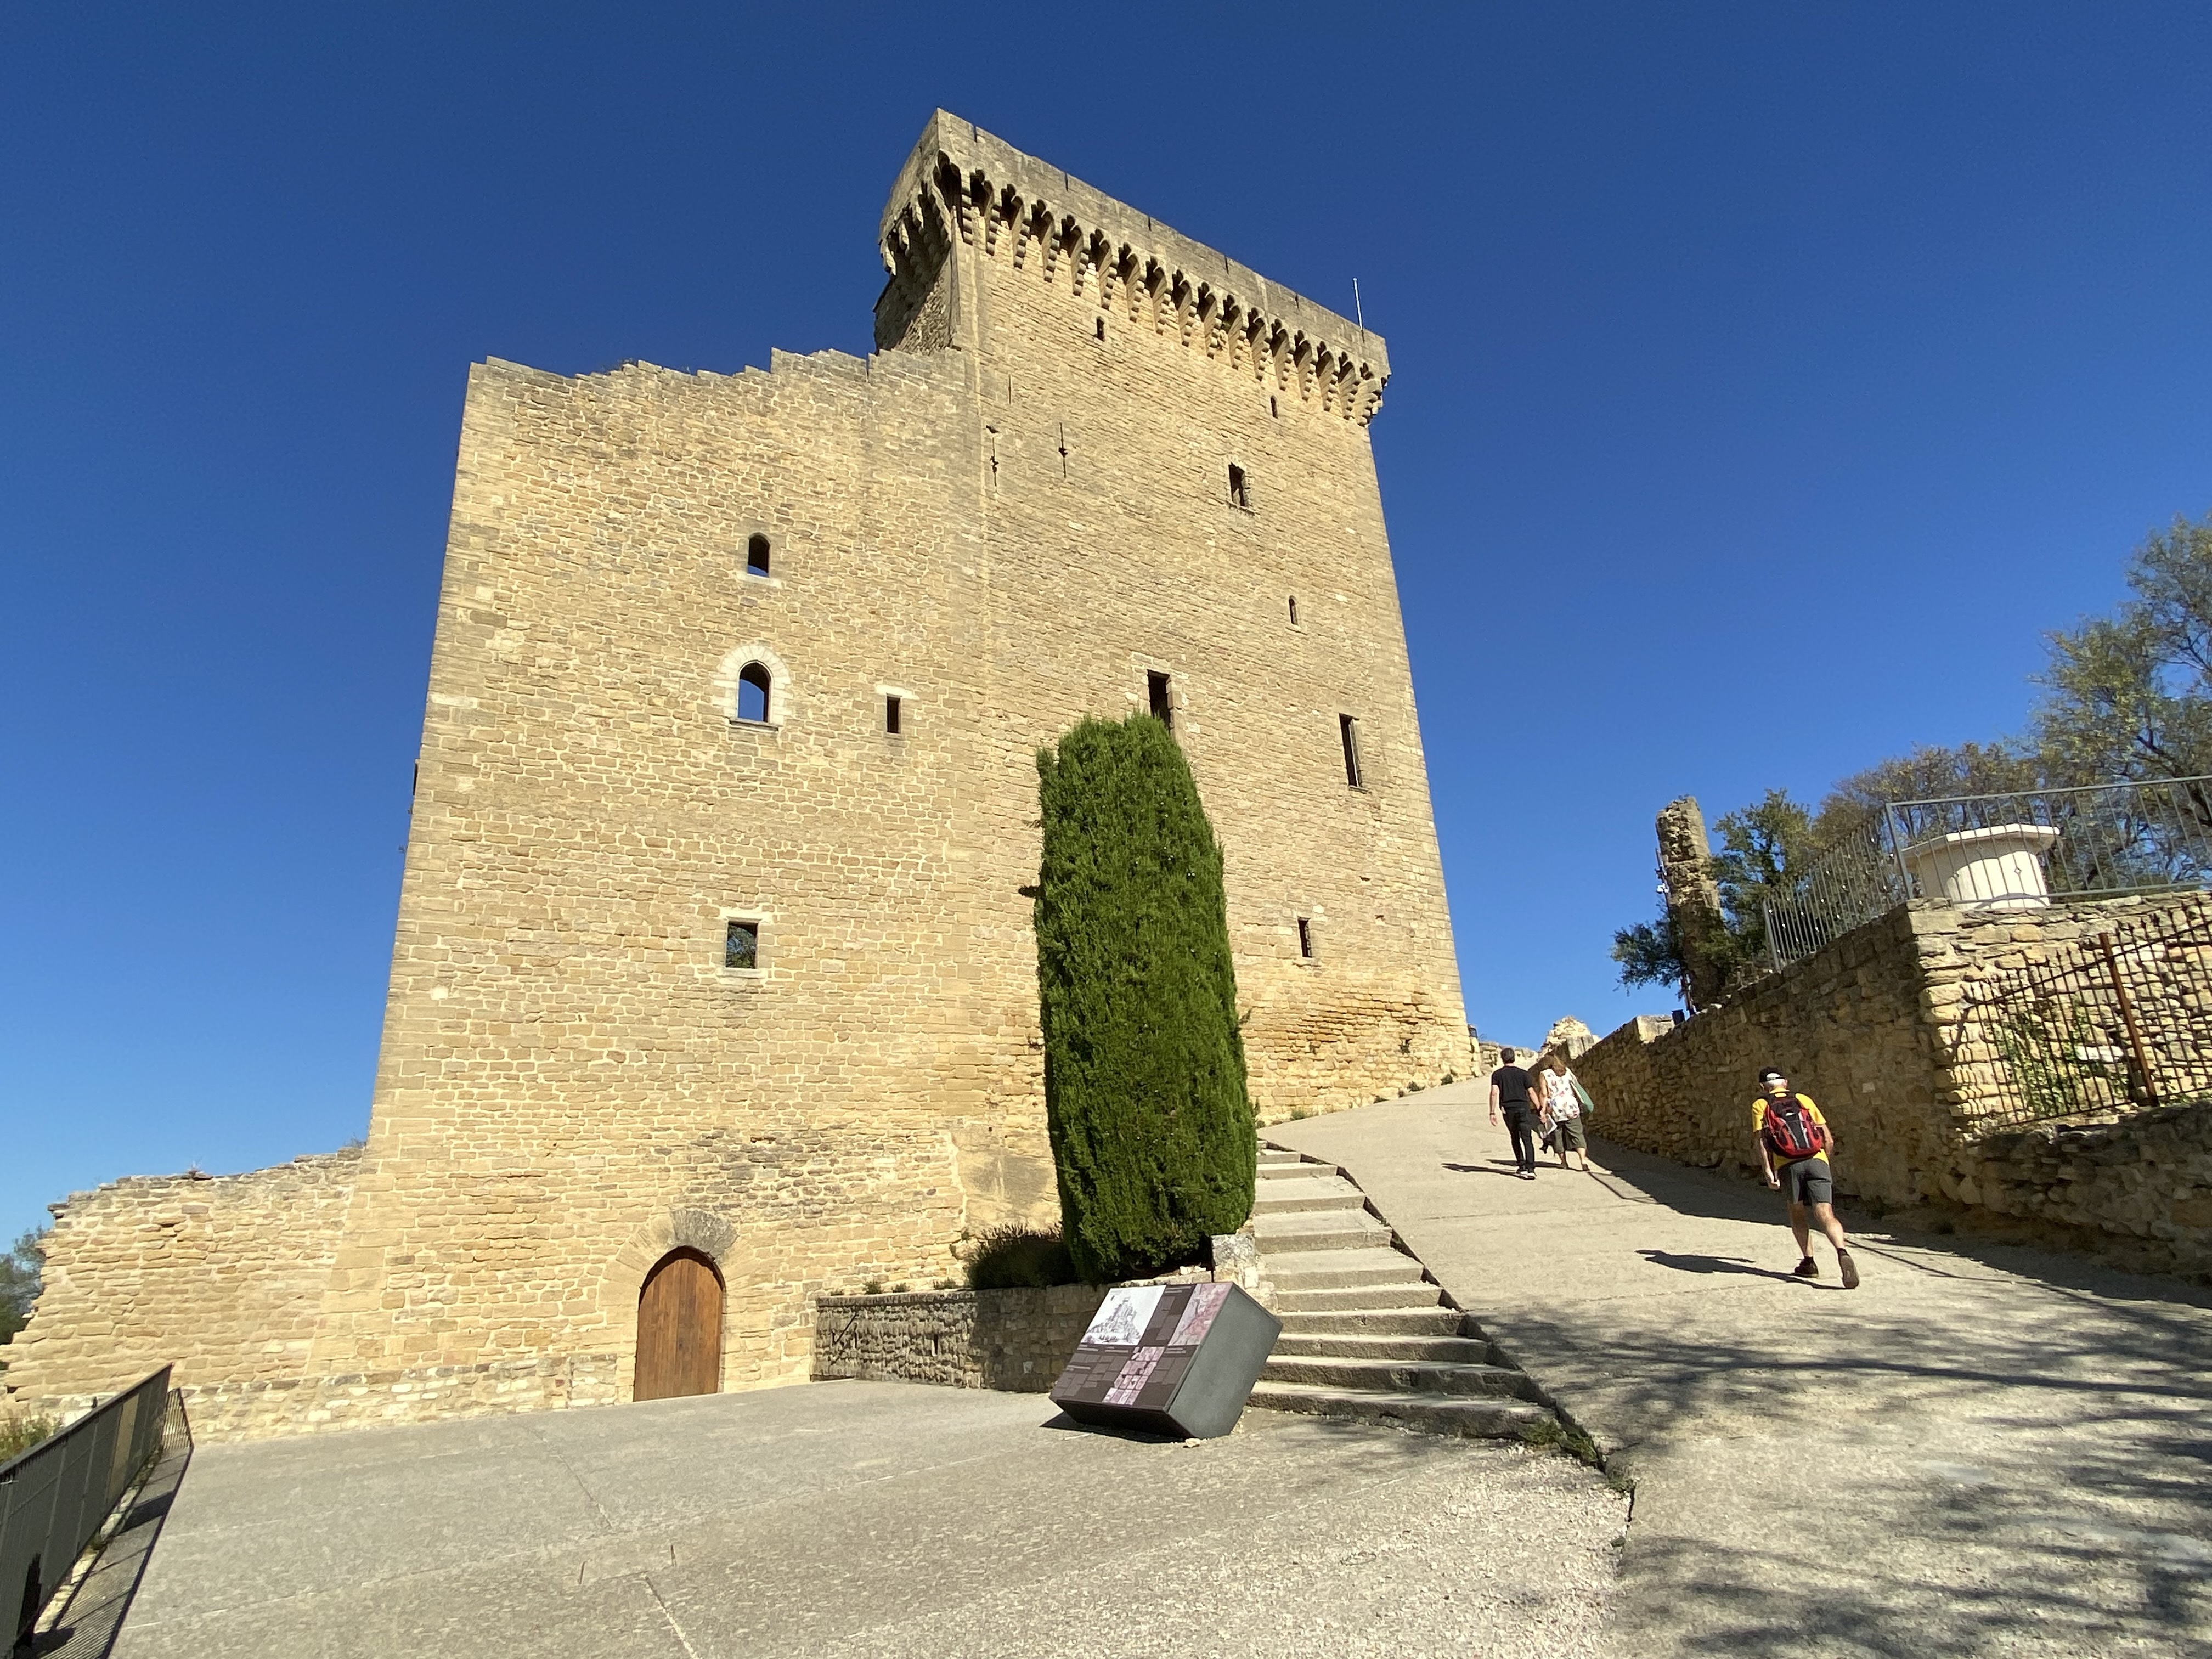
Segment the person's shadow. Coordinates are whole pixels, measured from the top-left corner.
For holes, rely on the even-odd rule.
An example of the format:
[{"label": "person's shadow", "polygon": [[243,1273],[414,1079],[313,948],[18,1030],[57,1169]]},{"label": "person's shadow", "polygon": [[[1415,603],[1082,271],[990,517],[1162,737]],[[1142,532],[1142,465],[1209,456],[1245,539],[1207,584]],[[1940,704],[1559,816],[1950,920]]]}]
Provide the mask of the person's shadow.
[{"label": "person's shadow", "polygon": [[1800,1279],[1796,1274],[1755,1267],[1744,1257],[1726,1258],[1700,1254],[1684,1254],[1656,1249],[1642,1249],[1637,1253],[1655,1265],[1684,1272],[1705,1274],[1727,1273],[1767,1278],[1793,1284],[1805,1283],[1821,1289],[1816,1281]]},{"label": "person's shadow", "polygon": [[1464,1173],[1486,1173],[1495,1175],[1512,1175],[1518,1168],[1512,1159],[1492,1160],[1490,1164],[1465,1164],[1445,1162],[1442,1167],[1449,1171]]}]

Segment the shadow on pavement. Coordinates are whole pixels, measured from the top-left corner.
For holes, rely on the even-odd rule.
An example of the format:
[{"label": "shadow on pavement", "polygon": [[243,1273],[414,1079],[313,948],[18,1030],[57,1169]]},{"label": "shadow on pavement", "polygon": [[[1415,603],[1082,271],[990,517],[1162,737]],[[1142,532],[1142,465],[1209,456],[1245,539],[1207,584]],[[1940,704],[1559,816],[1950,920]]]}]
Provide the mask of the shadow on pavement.
[{"label": "shadow on pavement", "polygon": [[1747,1258],[1670,1252],[1644,1248],[1636,1253],[1655,1265],[1680,1271],[1704,1274],[1722,1273],[1741,1274],[1775,1279],[1788,1283],[1804,1283],[1814,1288],[1823,1288],[1817,1281],[1799,1279],[1795,1274],[1753,1266]]},{"label": "shadow on pavement", "polygon": [[[2205,1322],[2187,1301],[2062,1304],[2060,1317],[2024,1317],[2017,1299],[1992,1297],[1984,1307],[1941,1321],[1869,1310],[1830,1339],[1781,1321],[1771,1339],[1626,1324],[1606,1334],[1609,1417],[1639,1425],[1626,1467],[1668,1469],[1648,1511],[1642,1492],[1623,1565],[1631,1628],[1646,1650],[1759,1656],[1820,1653],[1973,1659],[2005,1653],[2212,1655],[2212,1382]],[[1771,1515],[1771,1544],[1735,1533],[1717,1548],[1711,1516],[1729,1505]],[[1539,1346],[1589,1341],[1588,1331],[1522,1320]],[[1690,1272],[1742,1272],[1723,1257],[1676,1257]],[[1730,1439],[1730,1423],[1763,1424],[1770,1440]]]}]

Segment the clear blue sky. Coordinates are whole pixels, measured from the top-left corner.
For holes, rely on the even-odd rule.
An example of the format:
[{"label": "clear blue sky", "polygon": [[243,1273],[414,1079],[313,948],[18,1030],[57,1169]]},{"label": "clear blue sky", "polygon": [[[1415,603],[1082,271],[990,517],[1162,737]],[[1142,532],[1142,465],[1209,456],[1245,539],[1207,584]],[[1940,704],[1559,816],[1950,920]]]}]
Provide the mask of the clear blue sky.
[{"label": "clear blue sky", "polygon": [[569,373],[631,358],[732,371],[779,348],[866,349],[879,274],[872,234],[891,175],[931,107],[941,104],[1330,306],[1349,312],[1353,278],[1397,368],[1375,436],[1401,580],[1471,1018],[1510,1038],[1571,1011],[1601,1030],[1663,998],[1624,996],[1606,955],[1612,929],[1650,913],[1651,814],[1684,791],[1717,814],[1781,784],[1804,796],[1890,751],[2017,729],[2045,629],[2116,601],[2124,557],[2151,526],[2212,508],[2212,20],[2201,3],[1260,8],[259,7],[18,4],[0,14],[0,554],[7,782],[0,799],[0,1231],[33,1224],[48,1199],[130,1172],[242,1169],[337,1145],[366,1125],[465,366],[489,354]]}]

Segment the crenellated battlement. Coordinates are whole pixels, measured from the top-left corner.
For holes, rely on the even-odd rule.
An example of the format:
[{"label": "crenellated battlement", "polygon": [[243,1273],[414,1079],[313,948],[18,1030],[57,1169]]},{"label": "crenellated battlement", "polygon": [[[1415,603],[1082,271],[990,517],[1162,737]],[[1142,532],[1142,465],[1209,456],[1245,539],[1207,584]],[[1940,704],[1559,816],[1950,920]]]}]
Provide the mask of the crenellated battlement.
[{"label": "crenellated battlement", "polygon": [[878,245],[890,280],[878,307],[879,343],[887,344],[920,308],[955,245],[1093,301],[1103,313],[1116,313],[1320,410],[1364,425],[1379,409],[1389,369],[1382,337],[1242,265],[941,109],[933,115],[894,185],[879,227]]}]

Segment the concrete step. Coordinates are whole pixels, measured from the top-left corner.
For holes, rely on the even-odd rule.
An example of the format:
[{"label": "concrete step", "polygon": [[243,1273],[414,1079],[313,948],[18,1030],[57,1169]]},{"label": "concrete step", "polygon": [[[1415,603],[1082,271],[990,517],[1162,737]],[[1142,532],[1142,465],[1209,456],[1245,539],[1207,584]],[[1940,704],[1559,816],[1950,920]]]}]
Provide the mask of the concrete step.
[{"label": "concrete step", "polygon": [[1269,1257],[1265,1277],[1281,1291],[1305,1291],[1388,1285],[1420,1281],[1423,1269],[1416,1259],[1386,1248],[1297,1251]]},{"label": "concrete step", "polygon": [[1443,1434],[1494,1438],[1516,1437],[1552,1418],[1546,1407],[1522,1400],[1428,1394],[1374,1393],[1262,1380],[1251,1393],[1249,1404],[1257,1407],[1373,1422]]},{"label": "concrete step", "polygon": [[1426,1304],[1389,1307],[1332,1304],[1310,1310],[1276,1309],[1285,1328],[1281,1342],[1332,1334],[1367,1339],[1401,1336],[1448,1340],[1461,1336],[1468,1322],[1462,1311],[1437,1304],[1432,1295]]},{"label": "concrete step", "polygon": [[1254,1235],[1257,1249],[1263,1256],[1348,1249],[1388,1249],[1391,1236],[1389,1231],[1363,1211],[1331,1211],[1266,1216],[1254,1218]]},{"label": "concrete step", "polygon": [[1495,1365],[1499,1362],[1492,1345],[1486,1340],[1455,1335],[1322,1333],[1319,1334],[1293,1333],[1287,1326],[1272,1350],[1274,1357],[1331,1359],[1370,1359],[1398,1364],[1432,1363],[1453,1364]]},{"label": "concrete step", "polygon": [[1358,1188],[1332,1174],[1324,1178],[1272,1180],[1258,1185],[1254,1210],[1255,1215],[1336,1209],[1362,1210],[1365,1199]]},{"label": "concrete step", "polygon": [[1278,1355],[1268,1359],[1262,1373],[1262,1380],[1360,1392],[1401,1392],[1468,1396],[1529,1398],[1534,1386],[1519,1370],[1484,1364],[1402,1363],[1376,1358],[1335,1358]]},{"label": "concrete step", "polygon": [[1310,1163],[1298,1159],[1272,1163],[1262,1160],[1257,1170],[1258,1177],[1262,1181],[1303,1178],[1315,1178],[1336,1176],[1334,1166]]},{"label": "concrete step", "polygon": [[1276,1289],[1275,1311],[1279,1315],[1299,1312],[1340,1314],[1350,1310],[1368,1311],[1403,1309],[1425,1309],[1436,1306],[1441,1298],[1437,1286],[1425,1281],[1408,1281],[1401,1283],[1360,1285],[1349,1288]]},{"label": "concrete step", "polygon": [[1298,1164],[1306,1162],[1304,1155],[1290,1150],[1261,1146],[1257,1152],[1261,1165]]}]

